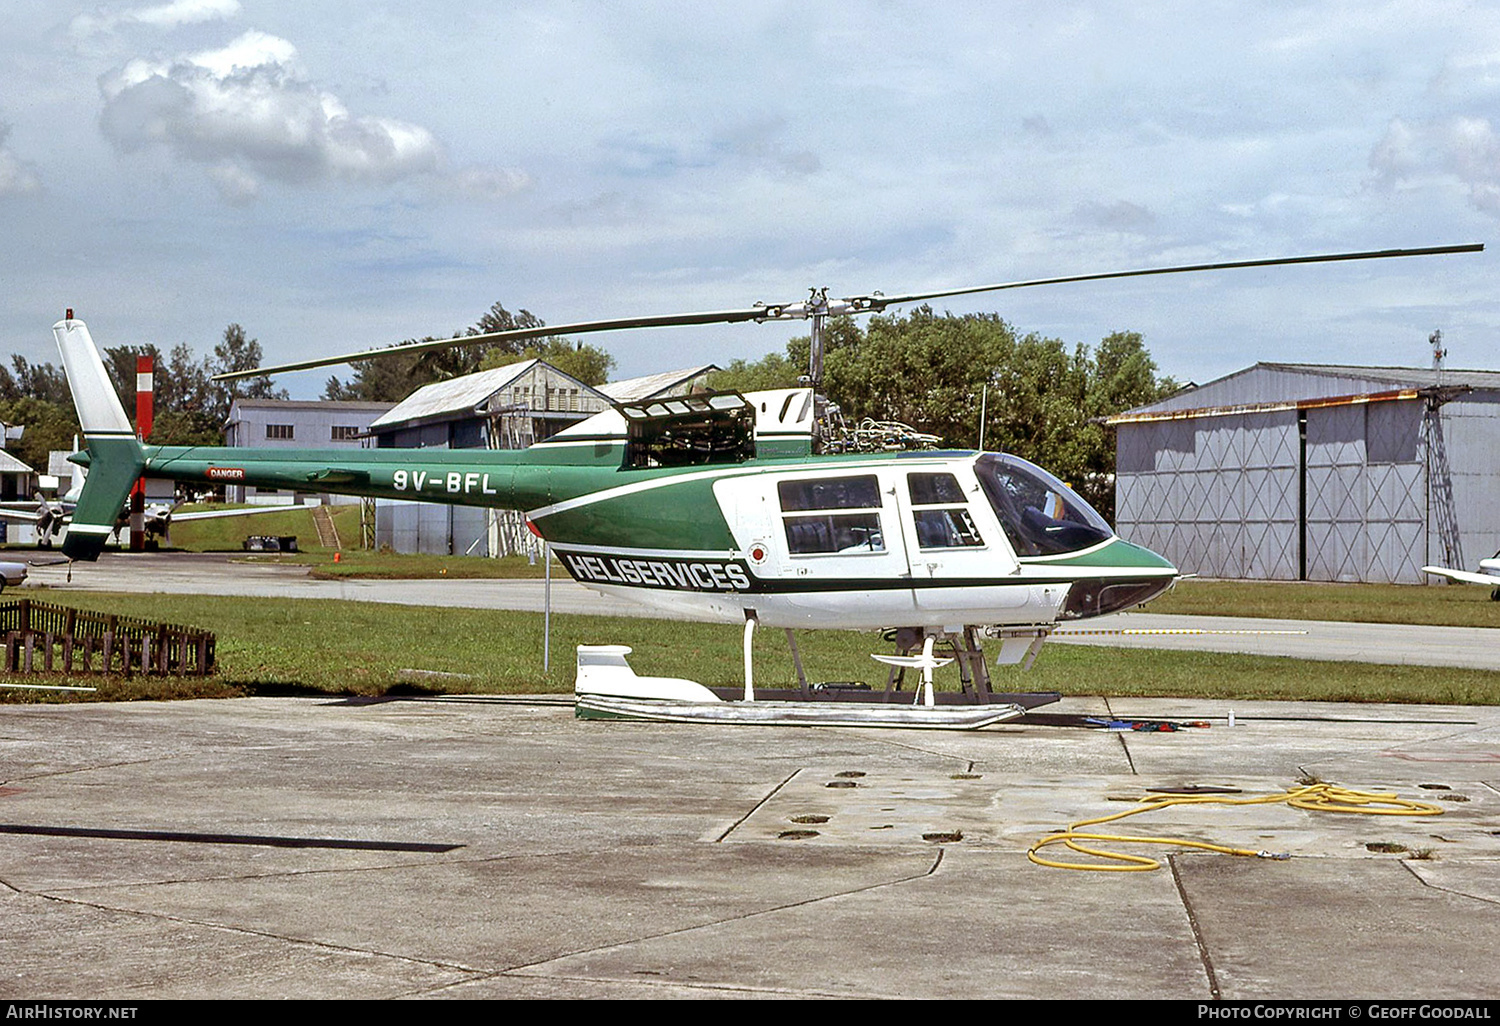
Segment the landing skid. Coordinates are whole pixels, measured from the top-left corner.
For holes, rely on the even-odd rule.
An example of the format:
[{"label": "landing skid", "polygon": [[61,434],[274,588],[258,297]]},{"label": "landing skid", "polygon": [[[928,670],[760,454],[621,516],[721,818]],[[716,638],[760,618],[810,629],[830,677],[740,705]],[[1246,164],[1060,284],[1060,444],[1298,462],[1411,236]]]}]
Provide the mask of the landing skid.
[{"label": "landing skid", "polygon": [[[910,706],[913,700],[912,691],[890,693],[874,689],[815,685],[808,692],[797,688],[757,688],[755,701],[867,704]],[[1017,705],[1027,710],[1058,702],[1062,695],[1057,692],[996,692],[981,696],[956,692],[936,692],[935,705],[945,707],[955,706],[968,707],[991,705]],[[742,700],[741,688],[712,686],[707,689],[726,702]]]},{"label": "landing skid", "polygon": [[602,695],[579,695],[575,708],[578,719],[617,719],[688,723],[724,723],[778,726],[822,726],[965,730],[978,729],[1021,716],[1025,712],[1019,705],[945,706],[938,707],[882,704],[813,703],[802,701],[752,701],[694,702],[654,700]]},{"label": "landing skid", "polygon": [[[1022,716],[1031,709],[1060,700],[1058,692],[995,694],[976,628],[967,626],[960,631],[903,629],[895,632],[898,654],[873,657],[891,666],[884,690],[877,691],[860,684],[815,685],[808,682],[792,632],[786,632],[800,683],[798,688],[757,689],[754,683],[752,643],[757,621],[751,617],[744,627],[744,686],[710,688],[684,679],[637,676],[624,657],[632,651],[626,646],[579,646],[575,710],[578,718],[786,725],[807,725],[953,729],[976,729]],[[1004,630],[1000,663],[1030,663],[1050,627]],[[957,661],[962,685],[959,692],[936,692],[932,684],[932,669]],[[902,691],[907,669],[920,669],[922,681],[917,691]],[[939,644],[952,653],[951,657],[935,652]]]}]

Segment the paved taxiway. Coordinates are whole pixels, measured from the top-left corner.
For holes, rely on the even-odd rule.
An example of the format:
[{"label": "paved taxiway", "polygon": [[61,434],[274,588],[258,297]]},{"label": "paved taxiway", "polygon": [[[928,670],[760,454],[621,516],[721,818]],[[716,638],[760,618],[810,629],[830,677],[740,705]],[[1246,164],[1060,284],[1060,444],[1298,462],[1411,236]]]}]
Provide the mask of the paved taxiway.
[{"label": "paved taxiway", "polygon": [[[78,999],[269,997],[901,997],[1497,999],[1500,985],[1500,709],[1236,703],[1233,729],[1222,702],[1068,699],[1063,710],[1133,717],[1211,718],[1211,729],[1127,735],[1020,723],[974,733],[577,722],[566,705],[486,700],[375,701],[260,698],[223,701],[0,707],[0,997]],[[1118,811],[1148,787],[1218,784],[1266,794],[1304,776],[1431,801],[1443,815],[1418,818],[1330,814],[1273,806],[1165,809],[1114,828],[1293,853],[1287,862],[1183,851],[1158,872],[1100,874],[1036,867],[1023,854],[1032,841],[1070,821]],[[1408,854],[1372,852],[1369,845],[1405,845]]]},{"label": "paved taxiway", "polygon": [[[1494,629],[1166,615],[1152,613],[1148,610],[1100,618],[1058,631],[1053,640],[1067,643],[1248,653],[1299,658],[1460,667],[1500,670],[1500,649]],[[97,564],[76,564],[70,577],[66,565],[33,567],[29,582],[55,590],[141,591],[186,594],[225,594],[287,598],[328,598],[421,605],[518,610],[542,610],[545,584],[539,580],[320,581],[308,577],[303,567],[262,563],[231,563],[224,555],[107,553]],[[552,609],[563,614],[658,616],[656,612],[632,602],[607,598],[568,580],[553,579]],[[1168,631],[1214,631],[1205,634],[1167,633],[1144,635],[1068,633],[1121,629]]]}]

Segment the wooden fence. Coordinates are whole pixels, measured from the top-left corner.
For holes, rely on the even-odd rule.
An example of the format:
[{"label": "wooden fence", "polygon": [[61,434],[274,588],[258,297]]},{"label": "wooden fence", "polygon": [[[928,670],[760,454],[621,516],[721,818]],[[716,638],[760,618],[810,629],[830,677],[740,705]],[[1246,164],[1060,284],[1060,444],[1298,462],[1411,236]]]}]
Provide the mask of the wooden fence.
[{"label": "wooden fence", "polygon": [[0,604],[0,638],[4,641],[3,672],[16,673],[58,672],[80,674],[208,675],[213,671],[215,636],[210,632],[113,614],[96,613],[22,598]]}]

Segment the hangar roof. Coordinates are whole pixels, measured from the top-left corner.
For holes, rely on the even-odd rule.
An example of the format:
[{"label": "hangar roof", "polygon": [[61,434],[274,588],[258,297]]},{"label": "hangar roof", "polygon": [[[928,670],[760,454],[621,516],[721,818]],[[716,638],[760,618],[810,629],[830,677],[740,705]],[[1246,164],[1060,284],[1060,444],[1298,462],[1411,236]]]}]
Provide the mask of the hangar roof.
[{"label": "hangar roof", "polygon": [[[1428,388],[1438,384],[1437,372],[1431,368],[1380,367],[1262,362],[1197,387],[1187,389],[1159,402],[1127,411],[1127,415],[1134,414],[1286,402],[1383,392],[1395,390]],[[1467,386],[1476,390],[1500,390],[1500,371],[1456,369],[1444,368],[1441,380],[1442,386]]]},{"label": "hangar roof", "polygon": [[356,410],[377,412],[387,410],[396,404],[388,402],[380,402],[353,400],[307,400],[267,399],[240,397],[233,401],[233,407],[240,409],[294,410],[299,409],[342,411],[340,410]]},{"label": "hangar roof", "polygon": [[715,364],[706,364],[599,385],[599,390],[617,402],[628,402],[656,397],[670,390],[689,384],[695,379],[719,369]]}]

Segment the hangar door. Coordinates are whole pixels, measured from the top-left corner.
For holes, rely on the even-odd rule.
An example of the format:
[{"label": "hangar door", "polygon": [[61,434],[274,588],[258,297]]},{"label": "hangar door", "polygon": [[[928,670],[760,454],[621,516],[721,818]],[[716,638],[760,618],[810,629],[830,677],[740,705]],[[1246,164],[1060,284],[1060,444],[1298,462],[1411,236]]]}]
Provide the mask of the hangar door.
[{"label": "hangar door", "polygon": [[1297,410],[1283,410],[1131,424],[1118,431],[1117,517],[1120,534],[1166,556],[1185,572],[1214,577],[1292,580],[1298,579],[1300,436]]},{"label": "hangar door", "polygon": [[1426,556],[1425,505],[1426,480],[1420,442],[1422,402],[1406,400],[1306,409],[1305,479],[1306,483],[1306,576],[1308,580],[1393,583],[1425,583],[1420,569]]}]

